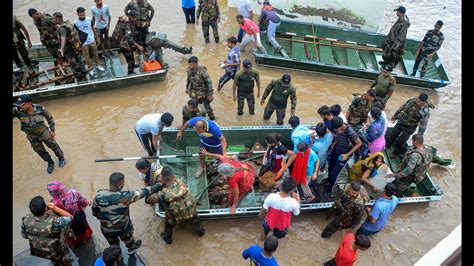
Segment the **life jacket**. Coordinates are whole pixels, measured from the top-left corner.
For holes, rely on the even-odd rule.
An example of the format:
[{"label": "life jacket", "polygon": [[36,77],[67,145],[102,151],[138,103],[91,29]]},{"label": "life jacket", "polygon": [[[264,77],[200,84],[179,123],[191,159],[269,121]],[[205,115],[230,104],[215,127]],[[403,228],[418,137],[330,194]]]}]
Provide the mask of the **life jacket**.
[{"label": "life jacket", "polygon": [[355,96],[362,104],[359,106],[352,109],[348,123],[355,125],[365,122],[367,120],[368,114],[371,110],[373,105],[373,101],[367,101],[363,99],[363,95],[359,95]]},{"label": "life jacket", "polygon": [[[68,30],[68,34],[66,38],[66,47],[70,47],[71,48],[77,53],[81,53],[82,51],[82,44],[80,40],[78,32],[74,26],[75,25],[68,20],[67,20],[63,22],[63,23],[59,28],[64,27]],[[60,30],[58,29],[57,36],[58,34],[58,41],[61,42]]]},{"label": "life jacket", "polygon": [[34,23],[38,30],[40,34],[41,43],[46,46],[52,46],[57,45],[61,42],[59,41],[58,43],[57,33],[58,29],[54,23],[53,20],[52,16],[48,14],[44,14],[40,19],[39,21],[35,20],[34,19]]},{"label": "life jacket", "polygon": [[118,18],[112,37],[114,39],[118,42],[120,46],[126,49],[130,49],[130,47],[128,43],[126,35],[126,31],[129,30],[131,31],[132,37],[135,35],[135,30],[133,25],[129,22],[129,18],[126,16],[122,16]]},{"label": "life jacket", "polygon": [[406,152],[398,168],[399,172],[406,168],[409,162],[411,154],[418,153],[422,158],[422,164],[417,164],[410,175],[413,179],[413,182],[417,184],[423,180],[426,173],[431,164],[433,157],[434,152],[435,152],[434,148],[428,145],[424,145],[423,149],[412,149]]},{"label": "life jacket", "polygon": [[32,214],[27,215],[21,220],[25,228],[27,237],[29,239],[31,254],[32,255],[50,259],[57,259],[61,257],[67,249],[64,243],[64,230],[58,231],[53,229],[53,223],[57,222],[59,217],[55,214],[48,212],[47,211],[43,217],[36,217]]}]

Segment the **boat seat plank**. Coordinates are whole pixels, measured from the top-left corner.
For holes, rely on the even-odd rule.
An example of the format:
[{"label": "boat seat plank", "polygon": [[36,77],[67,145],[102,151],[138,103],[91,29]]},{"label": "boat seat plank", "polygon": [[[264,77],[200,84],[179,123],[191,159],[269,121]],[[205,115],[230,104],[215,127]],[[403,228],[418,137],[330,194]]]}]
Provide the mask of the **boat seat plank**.
[{"label": "boat seat plank", "polygon": [[[193,193],[196,198],[206,187],[207,185],[206,171],[200,178],[195,178],[194,175],[200,165],[198,160],[196,161],[192,161],[187,163],[187,184]],[[207,192],[205,191],[198,202],[198,209],[209,209],[209,197]],[[196,146],[189,146],[185,148],[187,154],[198,153],[200,148]]]},{"label": "boat seat plank", "polygon": [[383,53],[381,52],[374,52],[374,53],[376,60],[375,65],[378,71],[379,69],[380,71],[381,66],[378,62],[383,60],[383,56],[382,58]]},{"label": "boat seat plank", "polygon": [[[307,59],[304,46],[304,43],[300,42],[292,42],[291,45],[291,53],[293,58],[296,59]],[[304,39],[305,38],[293,36],[292,39],[294,40],[303,41]]]},{"label": "boat seat plank", "polygon": [[[319,49],[319,53],[320,61],[327,64],[334,64],[334,60],[332,52],[332,48],[330,46],[318,45]],[[329,41],[321,40],[320,43],[329,44],[331,43]]]},{"label": "boat seat plank", "polygon": [[404,74],[410,75],[412,73],[415,62],[416,59],[410,51],[405,51],[403,55],[402,56],[402,61],[406,72]]},{"label": "boat seat plank", "polygon": [[347,50],[346,48],[347,57],[349,66],[359,69],[360,68],[362,68],[362,63],[361,63],[359,55],[358,50],[350,48],[348,48]]}]

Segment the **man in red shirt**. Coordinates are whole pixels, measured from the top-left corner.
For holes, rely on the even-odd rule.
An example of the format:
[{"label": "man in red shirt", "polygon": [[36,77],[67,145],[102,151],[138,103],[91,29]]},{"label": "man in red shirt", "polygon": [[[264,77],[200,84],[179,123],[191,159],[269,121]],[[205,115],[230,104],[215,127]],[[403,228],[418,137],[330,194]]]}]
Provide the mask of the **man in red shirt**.
[{"label": "man in red shirt", "polygon": [[267,54],[267,52],[264,46],[262,45],[260,37],[260,30],[259,28],[252,20],[244,18],[242,15],[238,15],[237,14],[236,19],[239,24],[241,29],[245,31],[245,35],[243,39],[242,40],[240,48],[241,52],[245,52],[245,49],[248,44],[252,41],[257,44],[258,48],[260,49],[263,54]]},{"label": "man in red shirt", "polygon": [[365,236],[361,235],[356,236],[353,231],[349,230],[343,238],[334,258],[324,263],[324,266],[353,266],[356,260],[357,256],[357,249],[363,250],[367,250],[371,246],[371,242],[369,238]]}]

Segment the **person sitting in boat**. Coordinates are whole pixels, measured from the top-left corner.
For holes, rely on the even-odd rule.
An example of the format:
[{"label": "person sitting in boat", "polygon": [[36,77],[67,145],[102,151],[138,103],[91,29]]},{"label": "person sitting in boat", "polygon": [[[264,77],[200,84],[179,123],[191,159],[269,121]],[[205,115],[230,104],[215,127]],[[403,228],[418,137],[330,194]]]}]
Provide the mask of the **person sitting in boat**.
[{"label": "person sitting in boat", "polygon": [[377,152],[370,155],[366,158],[362,160],[359,160],[353,164],[349,171],[349,176],[351,181],[359,181],[364,184],[370,187],[373,192],[377,191],[377,187],[368,179],[375,177],[378,173],[377,169],[378,170],[380,166],[384,164],[384,156],[382,152]]},{"label": "person sitting in boat", "polygon": [[295,156],[291,157],[288,162],[289,167],[294,161],[294,164],[291,172],[291,176],[296,180],[297,184],[301,184],[302,189],[307,202],[313,202],[316,198],[313,194],[309,185],[310,181],[314,181],[317,179],[317,175],[319,168],[320,161],[316,153],[310,149],[309,143],[304,142],[300,142],[297,147],[298,151]]},{"label": "person sitting in boat", "polygon": [[228,178],[228,183],[229,187],[228,192],[228,203],[230,207],[230,214],[235,214],[238,204],[243,197],[249,192],[253,189],[253,184],[255,180],[255,171],[252,165],[246,162],[241,162],[237,160],[227,156],[208,152],[205,148],[201,147],[200,152],[201,156],[207,156],[215,158],[221,161],[221,163],[217,168],[219,174]]},{"label": "person sitting in boat", "polygon": [[260,29],[266,25],[267,25],[267,36],[268,40],[275,49],[276,52],[280,52],[282,48],[282,46],[276,41],[275,36],[276,31],[277,27],[281,25],[281,20],[277,13],[273,8],[269,1],[265,0],[262,7],[259,22]]},{"label": "person sitting in boat", "polygon": [[282,176],[284,171],[288,169],[284,158],[288,154],[290,157],[293,156],[293,152],[289,151],[285,146],[280,144],[277,137],[277,133],[270,133],[266,136],[266,140],[268,147],[263,159],[263,164],[260,170],[258,178],[259,183],[259,187],[261,191],[268,191],[281,185],[276,183]]},{"label": "person sitting in boat", "polygon": [[371,111],[371,115],[372,121],[368,128],[367,128],[365,132],[365,136],[368,142],[369,153],[372,154],[379,152],[385,149],[385,134],[388,127],[386,119],[382,117],[382,110],[378,107],[374,106]]},{"label": "person sitting in boat", "polygon": [[[196,117],[191,119],[183,124],[180,130],[177,134],[177,141],[181,140],[183,133],[188,126],[193,127],[196,131],[200,138],[200,147],[205,148],[208,152],[220,154],[225,156],[227,148],[227,142],[225,137],[222,133],[219,126],[214,122],[206,118],[202,117]],[[206,166],[204,156],[202,153],[199,157],[200,161],[200,168],[196,171],[195,176],[197,178],[203,174]]]}]

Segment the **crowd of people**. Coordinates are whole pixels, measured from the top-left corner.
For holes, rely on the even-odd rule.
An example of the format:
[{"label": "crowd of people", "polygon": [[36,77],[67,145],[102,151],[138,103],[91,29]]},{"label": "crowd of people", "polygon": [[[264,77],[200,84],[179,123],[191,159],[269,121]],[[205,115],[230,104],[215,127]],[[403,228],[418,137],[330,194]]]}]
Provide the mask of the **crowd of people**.
[{"label": "crowd of people", "polygon": [[[289,98],[291,103],[289,123],[291,130],[292,147],[287,147],[281,142],[282,136],[273,132],[265,136],[267,146],[261,169],[255,169],[253,165],[226,154],[228,142],[215,120],[215,115],[210,103],[214,100],[212,81],[205,66],[200,64],[196,55],[188,58],[186,92],[189,99],[182,109],[182,120],[175,141],[180,141],[186,129],[192,128],[200,138],[200,165],[194,178],[203,178],[206,168],[206,157],[219,160],[218,174],[227,180],[227,202],[230,215],[235,214],[240,201],[257,183],[260,191],[267,193],[260,214],[262,218],[261,238],[264,247],[253,245],[243,251],[242,257],[262,265],[278,265],[273,255],[278,246],[278,241],[286,236],[290,228],[292,215],[299,215],[301,203],[315,203],[329,196],[334,198],[334,219],[322,230],[321,238],[329,238],[337,230],[348,229],[334,257],[324,265],[351,265],[355,262],[358,250],[366,250],[372,245],[369,236],[381,232],[398,203],[398,197],[412,196],[409,187],[421,183],[437,150],[425,144],[423,137],[433,105],[425,93],[407,100],[390,119],[396,125],[388,132],[389,121],[384,109],[394,91],[396,80],[391,72],[396,65],[397,51],[389,39],[408,28],[409,24],[404,6],[396,9],[401,30],[391,30],[383,49],[392,55],[383,58],[381,73],[367,90],[361,93],[355,93],[345,115],[339,104],[321,106],[315,111],[322,120],[314,126],[304,125],[296,115],[297,91],[289,74],[273,80],[267,85],[260,98],[260,74],[249,59],[241,60],[240,51],[253,41],[264,54],[265,49],[260,40],[260,31],[265,28],[269,40],[276,51],[280,52],[282,48],[274,38],[281,19],[268,1],[264,1],[258,27],[253,21],[253,10],[249,1],[241,0],[236,20],[240,27],[238,35],[227,38],[228,55],[220,67],[225,71],[218,83],[218,91],[223,90],[226,83],[232,79],[233,102],[237,101],[237,115],[242,115],[246,99],[250,116],[255,114],[254,85],[261,105],[268,99],[263,115],[263,120],[268,120],[276,109],[277,125],[283,125]],[[124,190],[125,175],[117,171],[109,176],[109,188],[99,190],[91,202],[74,189],[68,189],[59,181],[50,182],[46,187],[52,198],[47,204],[42,196],[33,197],[29,206],[31,213],[22,218],[21,235],[30,241],[31,254],[52,260],[55,264],[68,265],[71,261],[70,248],[85,243],[93,233],[87,221],[84,209],[91,205],[93,215],[100,221],[101,232],[110,245],[95,265],[113,265],[120,260],[119,241],[124,241],[129,254],[134,254],[142,243],[133,237],[134,227],[129,215],[131,204],[143,198],[147,204],[161,204],[166,211],[164,230],[160,235],[166,244],[172,244],[173,229],[178,224],[188,221],[199,238],[205,235],[205,230],[197,212],[197,201],[187,184],[168,167],[142,159],[137,161],[135,167],[144,184],[143,188],[135,190]],[[99,40],[103,51],[111,49],[108,39],[111,13],[101,0],[95,0],[96,5],[91,8],[94,18],[86,19],[84,7],[77,8],[78,18],[72,23],[64,20],[58,11],[51,16],[42,14],[32,8],[28,12],[40,32],[42,42],[54,57],[65,56],[73,67],[75,73],[85,73],[80,54],[90,68],[93,64],[89,56],[94,60],[97,70],[102,71],[97,53]],[[44,106],[32,103],[31,96],[23,95],[16,101],[12,116],[19,118],[22,130],[39,156],[48,163],[47,171],[50,175],[54,170],[54,161],[42,143],[53,150],[59,161],[59,168],[66,164],[63,152],[55,140],[55,124],[52,116]],[[128,3],[124,11],[127,16],[120,18],[134,28],[123,28],[122,43],[130,74],[135,66],[132,55],[132,46],[141,51],[155,10],[144,0]],[[145,114],[135,123],[134,130],[147,155],[154,156],[161,149],[163,128],[173,126],[174,116],[170,112]],[[187,23],[197,23],[201,20],[205,42],[209,44],[209,25],[213,31],[215,42],[220,42],[217,23],[221,20],[217,0],[200,0],[196,18],[194,1],[182,1]],[[414,73],[421,61],[432,56],[441,45],[443,38],[440,30],[443,21],[438,21],[434,31],[428,32],[420,46]],[[383,150],[392,149],[391,158],[403,157],[391,180],[383,187],[379,187],[371,181],[386,160]],[[354,159],[349,172],[350,183],[346,191],[338,191],[337,180],[340,173],[350,159]],[[364,207],[368,200],[364,190],[380,195],[373,207]],[[31,42],[24,26],[20,22],[17,27],[24,32],[31,48]],[[412,145],[407,151],[406,144],[411,135]],[[355,231],[365,214],[366,218],[360,227]],[[82,41],[80,32],[88,32]],[[421,73],[426,72],[426,61]],[[32,63],[23,57],[25,64]],[[324,181],[318,179],[327,176]]]}]

